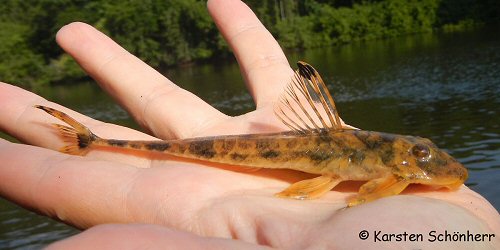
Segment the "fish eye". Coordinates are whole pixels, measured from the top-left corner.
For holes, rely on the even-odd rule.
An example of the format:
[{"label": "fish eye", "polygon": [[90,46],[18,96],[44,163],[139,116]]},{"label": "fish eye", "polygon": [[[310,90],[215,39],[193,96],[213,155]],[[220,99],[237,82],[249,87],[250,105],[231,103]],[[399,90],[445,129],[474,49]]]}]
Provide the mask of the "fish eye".
[{"label": "fish eye", "polygon": [[412,155],[422,160],[424,160],[429,157],[430,153],[430,148],[424,145],[417,144],[411,148],[411,151]]}]

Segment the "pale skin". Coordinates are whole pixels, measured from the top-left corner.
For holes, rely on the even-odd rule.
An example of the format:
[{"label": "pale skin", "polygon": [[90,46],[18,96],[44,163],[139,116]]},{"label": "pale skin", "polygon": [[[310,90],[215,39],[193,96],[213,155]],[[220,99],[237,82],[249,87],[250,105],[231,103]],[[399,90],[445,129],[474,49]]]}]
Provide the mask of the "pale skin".
[{"label": "pale skin", "polygon": [[[272,115],[274,102],[290,79],[292,70],[279,45],[246,5],[237,0],[210,0],[207,6],[215,22],[235,53],[247,86],[257,106],[255,111],[236,117],[226,116],[204,102],[193,94],[183,90],[91,26],[81,23],[72,23],[62,28],[57,35],[57,43],[78,62],[84,70],[130,114],[151,135],[123,127],[98,121],[58,105],[20,88],[4,83],[0,83],[0,129],[33,146],[0,141],[0,195],[16,203],[45,215],[86,230],[82,233],[51,245],[51,249],[66,248],[125,248],[148,247],[152,249],[200,247],[207,249],[254,249],[268,246],[282,248],[349,248],[355,246],[365,248],[382,248],[390,246],[421,248],[444,247],[468,248],[473,247],[500,247],[500,218],[498,212],[482,197],[464,186],[454,193],[443,190],[433,191],[421,186],[411,186],[402,194],[346,209],[346,200],[356,192],[361,183],[343,183],[319,200],[303,201],[275,198],[273,194],[287,187],[291,183],[311,176],[290,171],[266,170],[255,172],[237,171],[175,161],[161,161],[101,151],[92,151],[85,157],[66,155],[55,151],[64,144],[49,125],[57,120],[32,107],[37,104],[53,107],[65,112],[86,125],[100,137],[147,140],[156,138],[167,139],[226,134],[262,133],[285,130],[284,126]],[[490,242],[373,242],[373,237],[363,241],[358,237],[360,230],[379,230],[389,233],[422,233],[426,235],[433,230],[481,233],[494,233],[498,235]],[[110,223],[131,223],[126,225]]]}]

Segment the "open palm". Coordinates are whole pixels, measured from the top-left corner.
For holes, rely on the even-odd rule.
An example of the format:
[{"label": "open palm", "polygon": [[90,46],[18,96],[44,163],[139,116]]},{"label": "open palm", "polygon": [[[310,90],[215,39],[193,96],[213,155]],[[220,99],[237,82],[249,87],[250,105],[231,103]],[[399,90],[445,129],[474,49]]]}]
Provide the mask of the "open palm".
[{"label": "open palm", "polygon": [[[37,95],[4,83],[0,87],[0,128],[19,139],[36,147],[0,141],[0,194],[17,203],[83,229],[106,223],[132,223],[155,224],[161,226],[109,226],[91,230],[76,238],[78,247],[96,243],[92,239],[108,236],[108,243],[128,241],[123,236],[146,234],[160,246],[175,237],[180,247],[182,243],[208,247],[258,247],[243,242],[286,248],[325,247],[347,248],[353,246],[383,247],[382,243],[359,239],[359,232],[363,230],[374,231],[426,233],[430,230],[444,230],[484,232],[500,232],[499,214],[481,197],[465,187],[456,192],[422,192],[415,187],[409,191],[419,195],[390,197],[357,207],[344,210],[346,198],[354,193],[359,184],[342,185],[319,200],[299,201],[274,198],[273,194],[287,187],[290,183],[304,178],[306,174],[279,170],[262,170],[258,172],[234,171],[228,167],[210,167],[193,163],[147,158],[96,150],[84,157],[65,155],[55,151],[64,144],[49,125],[57,120],[32,107],[36,104],[49,106],[65,112],[84,124],[99,136],[105,138],[149,140],[155,137],[134,130],[94,120],[45,100]],[[283,130],[284,126],[273,116],[273,104],[283,88],[291,79],[292,71],[279,45],[246,5],[236,0],[212,0],[208,5],[210,13],[234,52],[258,110],[236,117],[229,117],[216,110],[191,93],[181,89],[92,27],[82,23],[73,23],[62,28],[57,35],[57,41],[92,77],[130,113],[139,124],[157,138],[167,139],[226,134],[261,133]],[[216,240],[207,241],[207,236],[237,239],[242,241]],[[129,240],[139,244],[139,236]],[[434,247],[438,243],[421,242]]]}]

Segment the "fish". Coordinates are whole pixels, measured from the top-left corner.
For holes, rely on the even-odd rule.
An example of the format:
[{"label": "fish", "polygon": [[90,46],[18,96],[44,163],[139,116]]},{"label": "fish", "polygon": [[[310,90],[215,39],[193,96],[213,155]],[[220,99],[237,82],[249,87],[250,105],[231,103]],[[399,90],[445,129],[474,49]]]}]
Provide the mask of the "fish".
[{"label": "fish", "polygon": [[142,152],[153,152],[186,159],[259,169],[286,169],[304,172],[318,176],[296,182],[274,196],[278,197],[304,200],[320,198],[342,181],[366,181],[359,189],[357,194],[347,199],[347,207],[352,207],[386,197],[399,194],[410,184],[418,184],[453,190],[458,189],[468,177],[467,169],[451,156],[428,139],[422,137],[356,129],[342,124],[334,100],[319,73],[309,64],[299,61],[293,76],[275,105],[274,114],[291,130],[274,133],[230,135],[201,137],[168,140],[140,141],[116,139],[104,139],[91,132],[87,127],[61,111],[45,106],[35,106],[67,124],[53,124],[67,144],[59,150],[66,154],[83,155],[97,146],[123,149]]}]

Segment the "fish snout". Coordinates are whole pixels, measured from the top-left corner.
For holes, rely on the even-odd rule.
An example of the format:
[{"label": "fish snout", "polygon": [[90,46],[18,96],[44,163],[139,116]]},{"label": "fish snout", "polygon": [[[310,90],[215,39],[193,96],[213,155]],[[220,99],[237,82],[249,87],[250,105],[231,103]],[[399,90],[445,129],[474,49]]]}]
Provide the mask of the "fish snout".
[{"label": "fish snout", "polygon": [[446,174],[443,179],[443,183],[442,186],[444,186],[448,188],[453,190],[457,189],[467,180],[468,176],[468,172],[466,168],[460,163],[457,161],[448,164],[448,170]]}]

